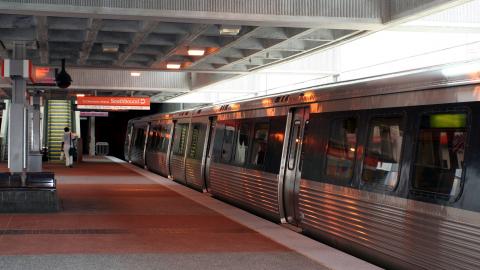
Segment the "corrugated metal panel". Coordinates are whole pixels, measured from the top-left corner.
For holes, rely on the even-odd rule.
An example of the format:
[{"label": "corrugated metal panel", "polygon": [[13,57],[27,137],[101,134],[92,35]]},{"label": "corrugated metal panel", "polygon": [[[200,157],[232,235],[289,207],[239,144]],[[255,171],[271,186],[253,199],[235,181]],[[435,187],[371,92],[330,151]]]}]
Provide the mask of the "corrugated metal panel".
[{"label": "corrugated metal panel", "polygon": [[278,182],[277,175],[258,171],[215,163],[210,165],[209,184],[209,191],[213,194],[233,201],[237,203],[257,210],[263,214],[279,218],[278,195]]},{"label": "corrugated metal panel", "polygon": [[201,189],[203,187],[202,168],[202,164],[201,160],[187,159],[185,172],[186,170],[186,177],[187,183]]},{"label": "corrugated metal panel", "polygon": [[464,3],[469,1],[461,0],[390,0],[389,3],[389,9],[392,19],[402,18],[409,15],[413,15],[420,11],[425,11],[431,9],[436,9],[444,5],[451,5]]},{"label": "corrugated metal panel", "polygon": [[171,173],[174,180],[180,182],[185,183],[185,172],[184,161],[184,157],[182,156],[171,155],[171,168],[172,172]]},{"label": "corrugated metal panel", "polygon": [[403,261],[402,268],[419,269],[477,269],[480,262],[480,226],[475,221],[475,217],[467,217],[469,222],[461,221],[459,217],[465,218],[467,211],[456,209],[439,211],[436,206],[420,202],[408,201],[406,199],[365,192],[349,188],[302,180],[300,185],[299,200],[299,211],[301,218],[301,227],[315,231],[320,234],[339,239],[344,239],[367,252],[374,251],[380,253],[382,257],[387,256]]},{"label": "corrugated metal panel", "polygon": [[187,73],[167,72],[150,72],[148,71],[142,72],[140,77],[133,77],[130,75],[130,71],[116,70],[102,70],[68,69],[69,72],[74,80],[71,87],[72,88],[112,89],[126,89],[133,90],[137,89],[148,90],[158,90],[167,89],[188,91],[189,85],[189,78]]},{"label": "corrugated metal panel", "polygon": [[111,8],[160,10],[179,11],[191,11],[204,12],[227,13],[258,14],[264,14],[294,16],[320,16],[335,17],[358,18],[377,18],[381,16],[379,7],[381,0],[298,0],[294,1],[290,0],[186,0],[139,0],[133,1],[129,0],[109,1],[87,0],[8,0],[2,2],[7,2],[24,4],[55,5],[69,6],[92,7]]},{"label": "corrugated metal panel", "polygon": [[168,175],[167,169],[166,154],[167,153],[156,152],[147,152],[146,155],[146,164],[148,168],[148,169],[160,174],[165,177],[169,176]]},{"label": "corrugated metal panel", "polygon": [[412,23],[415,25],[417,23],[422,24],[422,22],[439,22],[446,25],[449,25],[449,23],[458,23],[464,25],[471,23],[476,24],[480,23],[480,18],[478,14],[480,10],[480,1],[476,0],[454,8],[428,16]]}]

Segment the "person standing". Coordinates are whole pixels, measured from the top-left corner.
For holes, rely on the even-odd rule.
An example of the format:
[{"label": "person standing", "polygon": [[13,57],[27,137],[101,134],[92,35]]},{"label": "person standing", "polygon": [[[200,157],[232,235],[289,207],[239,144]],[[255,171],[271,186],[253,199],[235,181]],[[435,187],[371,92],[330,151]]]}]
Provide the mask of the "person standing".
[{"label": "person standing", "polygon": [[66,166],[72,168],[73,166],[73,157],[75,150],[76,152],[75,147],[74,140],[76,139],[76,135],[74,133],[70,132],[70,128],[66,127],[64,129],[65,132],[63,137],[62,146],[62,151],[63,149],[66,165]]}]

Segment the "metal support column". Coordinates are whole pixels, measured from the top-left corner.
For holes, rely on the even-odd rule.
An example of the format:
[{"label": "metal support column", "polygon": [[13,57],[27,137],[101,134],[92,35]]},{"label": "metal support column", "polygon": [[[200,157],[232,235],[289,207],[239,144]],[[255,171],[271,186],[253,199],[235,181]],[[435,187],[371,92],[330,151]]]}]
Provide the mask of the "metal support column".
[{"label": "metal support column", "polygon": [[0,159],[2,161],[7,161],[8,159],[8,123],[10,116],[9,117],[10,107],[10,100],[5,100],[5,108],[3,111],[2,116],[2,120],[0,130],[1,145],[0,150],[1,148]]},{"label": "metal support column", "polygon": [[28,172],[42,172],[42,164],[41,143],[40,139],[41,119],[40,107],[41,105],[41,97],[39,93],[35,93],[31,98],[32,102],[32,106],[30,107],[31,113],[31,124],[28,126],[31,126],[31,137],[30,142],[31,140],[28,162]]},{"label": "metal support column", "polygon": [[10,107],[8,137],[9,137],[8,142],[8,165],[10,172],[14,173],[23,172],[26,167],[26,147],[25,116],[26,90],[27,80],[21,75],[23,70],[23,61],[26,57],[26,47],[24,43],[15,43],[10,69],[12,70],[12,102]]}]

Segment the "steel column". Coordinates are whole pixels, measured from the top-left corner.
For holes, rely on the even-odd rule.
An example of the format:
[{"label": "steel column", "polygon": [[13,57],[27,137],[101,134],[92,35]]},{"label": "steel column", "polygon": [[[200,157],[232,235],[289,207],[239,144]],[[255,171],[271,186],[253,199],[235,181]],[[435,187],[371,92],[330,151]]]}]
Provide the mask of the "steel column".
[{"label": "steel column", "polygon": [[[8,159],[8,165],[10,172],[23,172],[26,167],[26,143],[25,120],[26,87],[27,82],[26,79],[18,74],[13,73],[12,78],[12,102],[10,108],[9,120]],[[13,56],[13,60],[24,60],[26,57],[26,47],[24,43],[15,43],[14,47]],[[11,66],[11,70],[18,70],[20,69],[14,65],[19,65],[20,61],[12,61]]]}]

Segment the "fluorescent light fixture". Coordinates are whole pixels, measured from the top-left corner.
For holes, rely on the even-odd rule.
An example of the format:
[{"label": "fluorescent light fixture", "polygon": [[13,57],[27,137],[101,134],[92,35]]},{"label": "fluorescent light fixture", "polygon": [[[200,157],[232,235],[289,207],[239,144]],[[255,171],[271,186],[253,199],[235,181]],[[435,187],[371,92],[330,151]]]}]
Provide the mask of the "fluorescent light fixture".
[{"label": "fluorescent light fixture", "polygon": [[105,53],[117,53],[119,49],[119,45],[117,44],[102,44],[102,51]]},{"label": "fluorescent light fixture", "polygon": [[141,73],[139,72],[132,72],[130,73],[132,77],[137,77],[141,76]]},{"label": "fluorescent light fixture", "polygon": [[468,63],[457,66],[451,67],[446,67],[446,68],[442,70],[443,75],[447,77],[456,76],[473,73],[480,72],[480,63],[476,62],[474,63]]},{"label": "fluorescent light fixture", "polygon": [[233,36],[238,35],[241,29],[241,26],[237,25],[221,25],[219,31],[220,35],[226,35]]},{"label": "fluorescent light fixture", "polygon": [[85,94],[76,94],[77,97],[85,97]]},{"label": "fluorescent light fixture", "polygon": [[193,48],[189,48],[188,51],[188,55],[193,56],[203,56],[205,53],[205,49]]},{"label": "fluorescent light fixture", "polygon": [[167,69],[179,69],[181,68],[181,64],[179,63],[167,63]]}]

